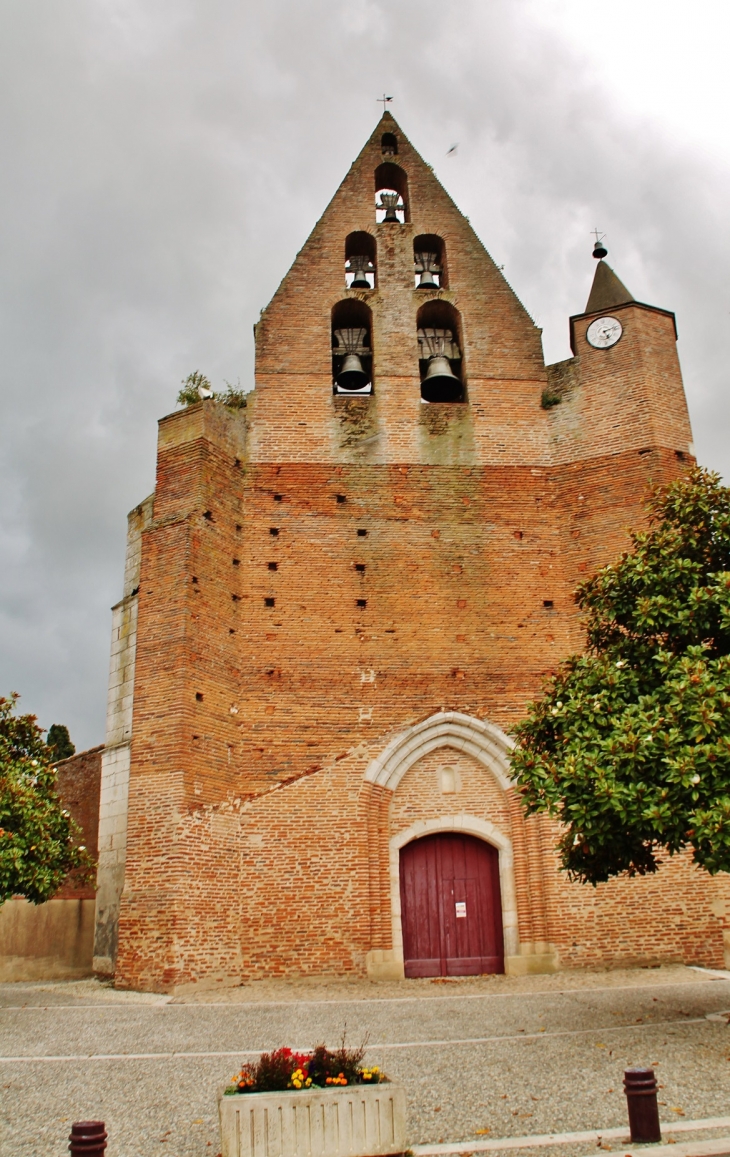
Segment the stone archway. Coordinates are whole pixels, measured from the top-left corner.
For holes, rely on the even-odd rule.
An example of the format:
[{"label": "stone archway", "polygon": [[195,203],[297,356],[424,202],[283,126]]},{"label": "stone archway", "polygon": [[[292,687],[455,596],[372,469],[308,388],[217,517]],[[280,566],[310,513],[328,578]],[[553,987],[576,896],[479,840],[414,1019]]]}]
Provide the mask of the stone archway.
[{"label": "stone archway", "polygon": [[[400,875],[400,849],[421,836],[438,832],[454,832],[477,837],[498,850],[505,957],[513,958],[519,955],[518,915],[512,844],[509,836],[489,821],[473,814],[455,813],[418,821],[388,839],[389,879],[372,888],[372,893],[390,904],[392,948],[370,951],[367,970],[372,977],[394,978],[403,976],[403,938]],[[371,761],[365,773],[365,781],[380,799],[381,809],[385,808],[404,775],[417,761],[438,748],[452,748],[474,758],[491,772],[504,792],[511,787],[508,756],[513,744],[499,728],[458,712],[439,712],[395,737],[378,757]]]}]

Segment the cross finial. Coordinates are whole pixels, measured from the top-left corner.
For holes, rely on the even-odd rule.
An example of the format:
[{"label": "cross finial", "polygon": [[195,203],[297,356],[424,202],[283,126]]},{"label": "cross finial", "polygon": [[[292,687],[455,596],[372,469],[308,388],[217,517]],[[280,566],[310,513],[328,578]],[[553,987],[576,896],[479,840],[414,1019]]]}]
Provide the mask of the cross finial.
[{"label": "cross finial", "polygon": [[600,232],[597,228],[591,231],[595,238],[595,242],[596,246],[600,244],[604,239],[607,234]]},{"label": "cross finial", "polygon": [[393,98],[392,96],[388,96],[384,93],[382,97],[377,99],[379,103],[383,103],[384,108],[383,111],[385,113],[388,103],[392,102]]}]

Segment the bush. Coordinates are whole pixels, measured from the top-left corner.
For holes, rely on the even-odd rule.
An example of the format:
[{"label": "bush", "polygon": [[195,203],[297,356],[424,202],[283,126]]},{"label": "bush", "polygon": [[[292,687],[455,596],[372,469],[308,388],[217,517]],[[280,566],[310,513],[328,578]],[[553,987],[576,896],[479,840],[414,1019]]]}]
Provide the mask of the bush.
[{"label": "bush", "polygon": [[188,406],[198,403],[201,399],[199,392],[199,388],[212,391],[211,383],[204,374],[199,371],[195,371],[189,375],[182,383],[183,388],[179,391],[176,402],[180,405]]},{"label": "bush", "polygon": [[230,409],[239,410],[247,407],[247,395],[240,387],[240,383],[235,387],[226,381],[227,388],[225,392],[217,393],[213,390],[209,379],[198,370],[188,375],[182,383],[182,388],[177,395],[177,404],[185,406],[194,405],[201,401],[201,390],[210,391],[210,399],[220,403]]}]

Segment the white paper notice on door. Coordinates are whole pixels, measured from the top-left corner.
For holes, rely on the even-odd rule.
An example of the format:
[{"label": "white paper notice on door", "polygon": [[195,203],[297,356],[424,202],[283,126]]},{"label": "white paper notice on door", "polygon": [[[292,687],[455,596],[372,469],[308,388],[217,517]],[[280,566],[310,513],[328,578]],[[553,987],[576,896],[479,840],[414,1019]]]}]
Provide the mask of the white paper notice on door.
[{"label": "white paper notice on door", "polygon": [[456,918],[466,918],[466,902],[455,902],[455,912]]}]

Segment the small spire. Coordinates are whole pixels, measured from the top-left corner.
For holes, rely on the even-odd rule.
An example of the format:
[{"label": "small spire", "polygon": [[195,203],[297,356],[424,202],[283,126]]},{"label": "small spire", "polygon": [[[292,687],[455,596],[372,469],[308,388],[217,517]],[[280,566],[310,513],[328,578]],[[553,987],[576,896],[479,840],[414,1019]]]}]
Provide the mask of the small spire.
[{"label": "small spire", "polygon": [[610,267],[606,264],[604,260],[600,259],[595,271],[594,279],[586,307],[584,313],[589,313],[609,310],[613,307],[634,301],[633,296]]}]

